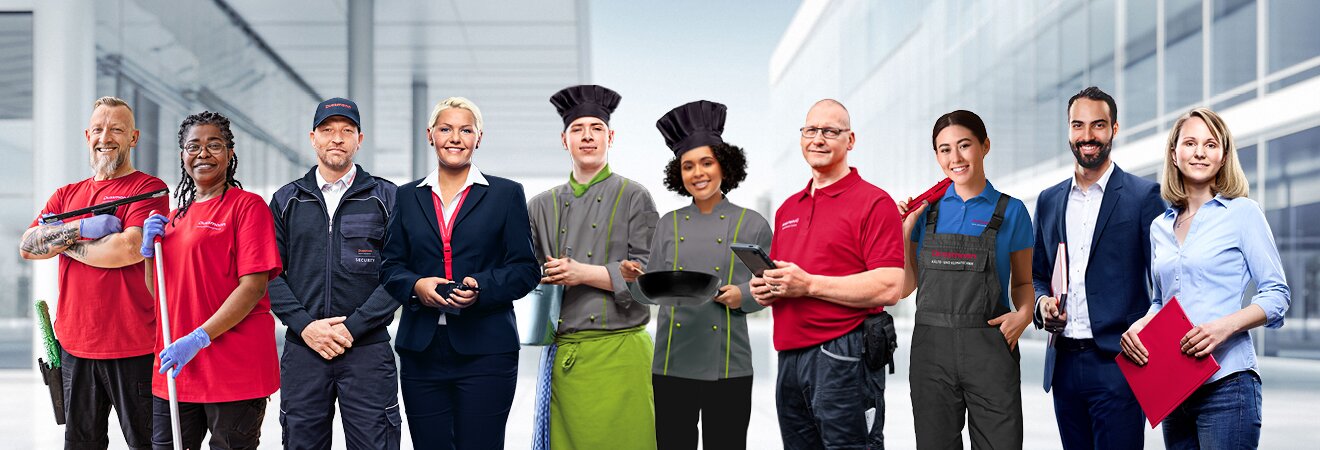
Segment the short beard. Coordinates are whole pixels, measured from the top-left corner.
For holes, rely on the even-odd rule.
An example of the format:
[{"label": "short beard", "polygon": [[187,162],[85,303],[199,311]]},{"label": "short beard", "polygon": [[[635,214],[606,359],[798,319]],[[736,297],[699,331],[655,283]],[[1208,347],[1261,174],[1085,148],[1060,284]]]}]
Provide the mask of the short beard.
[{"label": "short beard", "polygon": [[[1070,148],[1078,165],[1086,169],[1096,169],[1104,165],[1109,159],[1110,152],[1112,148],[1112,142],[1102,143],[1097,140],[1070,142]],[[1099,146],[1099,150],[1096,156],[1092,159],[1088,159],[1081,154],[1079,147],[1086,144],[1095,144]]]},{"label": "short beard", "polygon": [[337,171],[346,170],[353,165],[353,161],[350,158],[344,157],[341,163],[337,164],[331,161],[329,157],[324,158],[318,158],[320,164],[332,170]]},{"label": "short beard", "polygon": [[90,164],[93,169],[95,174],[103,178],[110,178],[127,162],[127,152],[121,152],[114,156],[93,154],[90,160]]}]

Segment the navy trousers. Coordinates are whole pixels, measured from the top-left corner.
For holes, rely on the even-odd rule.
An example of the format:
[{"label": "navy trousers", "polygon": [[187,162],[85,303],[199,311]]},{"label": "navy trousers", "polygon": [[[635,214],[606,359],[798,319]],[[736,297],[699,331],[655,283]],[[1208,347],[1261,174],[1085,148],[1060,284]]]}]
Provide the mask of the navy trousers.
[{"label": "navy trousers", "polygon": [[280,423],[282,427],[284,448],[291,450],[327,450],[331,448],[332,424],[337,400],[341,414],[347,449],[399,449],[401,420],[398,401],[398,386],[394,354],[388,341],[351,347],[344,354],[327,361],[309,347],[293,342],[286,343],[281,360],[281,382]]},{"label": "navy trousers", "polygon": [[437,326],[430,345],[422,352],[399,349],[401,384],[406,415],[414,447],[420,449],[503,449],[506,423],[514,397],[517,375],[518,352],[489,355],[463,355],[456,352],[450,342],[446,326]]},{"label": "navy trousers", "polygon": [[1083,346],[1073,349],[1057,348],[1052,391],[1057,421],[1063,446],[1065,450],[1090,449],[1141,449],[1144,444],[1144,413],[1114,360],[1115,355],[1104,352],[1093,346]]}]

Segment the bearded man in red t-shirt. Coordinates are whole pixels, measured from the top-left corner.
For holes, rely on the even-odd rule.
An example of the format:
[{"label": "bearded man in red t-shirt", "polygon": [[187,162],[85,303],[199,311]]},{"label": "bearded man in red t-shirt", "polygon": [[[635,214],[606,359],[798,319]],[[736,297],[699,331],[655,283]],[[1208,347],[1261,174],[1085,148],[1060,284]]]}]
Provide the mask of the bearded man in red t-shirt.
[{"label": "bearded man in red t-shirt", "polygon": [[[19,254],[25,259],[36,260],[59,256],[59,293],[54,328],[63,350],[61,356],[66,425],[65,449],[105,449],[108,445],[108,412],[114,407],[128,448],[150,448],[152,407],[150,395],[155,337],[155,303],[145,284],[143,257],[138,252],[142,239],[142,224],[151,211],[168,211],[168,198],[164,196],[120,206],[111,214],[89,215],[42,226],[35,221],[22,237]],[[103,97],[94,102],[91,120],[85,131],[93,177],[61,187],[48,200],[40,215],[57,214],[167,188],[160,179],[135,170],[130,159],[131,148],[137,145],[139,136],[131,109],[122,98]]]}]

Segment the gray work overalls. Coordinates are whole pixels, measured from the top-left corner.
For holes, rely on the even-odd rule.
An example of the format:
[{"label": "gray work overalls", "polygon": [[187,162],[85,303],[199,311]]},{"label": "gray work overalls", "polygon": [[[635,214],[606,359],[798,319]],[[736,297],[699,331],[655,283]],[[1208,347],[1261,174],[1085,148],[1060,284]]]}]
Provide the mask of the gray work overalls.
[{"label": "gray work overalls", "polygon": [[964,414],[969,418],[972,449],[1021,449],[1023,440],[1023,428],[1018,350],[1010,348],[998,327],[989,325],[986,321],[1011,311],[1001,302],[1002,290],[996,268],[996,240],[1010,197],[1001,193],[993,216],[980,236],[935,233],[940,201],[930,205],[917,266],[919,286],[911,352],[910,382],[917,447],[921,449],[961,448]]}]

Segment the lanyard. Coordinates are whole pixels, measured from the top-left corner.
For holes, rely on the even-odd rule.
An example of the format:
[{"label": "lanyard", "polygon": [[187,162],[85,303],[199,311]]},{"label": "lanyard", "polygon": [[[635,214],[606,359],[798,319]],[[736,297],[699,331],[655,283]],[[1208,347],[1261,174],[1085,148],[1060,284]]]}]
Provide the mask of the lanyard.
[{"label": "lanyard", "polygon": [[445,278],[453,282],[452,248],[451,241],[453,229],[458,214],[461,210],[464,201],[470,191],[471,185],[470,185],[462,191],[451,215],[449,220],[445,220],[443,212],[443,207],[437,191],[433,191],[433,203],[436,210],[443,250],[443,256],[445,267]]}]

